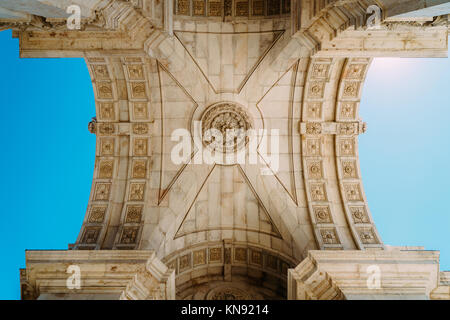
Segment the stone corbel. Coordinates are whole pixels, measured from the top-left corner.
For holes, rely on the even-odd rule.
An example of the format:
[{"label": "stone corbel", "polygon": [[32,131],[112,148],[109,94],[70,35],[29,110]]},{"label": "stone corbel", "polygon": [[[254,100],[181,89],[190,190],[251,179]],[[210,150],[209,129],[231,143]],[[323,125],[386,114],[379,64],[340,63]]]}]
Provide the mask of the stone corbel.
[{"label": "stone corbel", "polygon": [[294,269],[289,269],[288,292],[288,299],[295,300],[311,299],[316,300],[343,299],[353,300],[378,299],[435,299],[448,297],[448,287],[445,281],[447,273],[439,274],[439,251],[411,250],[403,250],[393,247],[388,250],[342,251],[310,251],[307,258]]},{"label": "stone corbel", "polygon": [[36,291],[35,287],[32,286],[28,280],[27,274],[27,270],[25,269],[20,269],[20,280],[21,296],[21,300],[34,300],[38,297],[38,293]]},{"label": "stone corbel", "polygon": [[433,300],[450,300],[450,272],[448,271],[446,272],[442,272],[440,273],[440,277],[439,286],[435,289],[432,292],[430,298]]},{"label": "stone corbel", "polygon": [[155,254],[153,254],[148,261],[144,272],[138,272],[133,278],[122,293],[120,299],[123,300],[175,300],[175,271],[167,268],[159,259],[157,259]]}]

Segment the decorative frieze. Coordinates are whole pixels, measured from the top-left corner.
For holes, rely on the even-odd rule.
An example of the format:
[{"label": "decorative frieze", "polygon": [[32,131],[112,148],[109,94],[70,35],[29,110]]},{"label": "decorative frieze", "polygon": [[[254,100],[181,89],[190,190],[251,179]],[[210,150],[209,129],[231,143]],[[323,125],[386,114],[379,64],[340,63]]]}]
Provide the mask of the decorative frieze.
[{"label": "decorative frieze", "polygon": [[[324,134],[331,135],[350,136],[354,136],[365,133],[366,129],[366,124],[361,121],[357,122],[301,122],[299,128],[300,126],[300,134],[305,135],[319,135]],[[317,116],[319,115],[319,106],[313,106],[313,111],[315,111]],[[313,119],[313,114],[309,108],[310,112],[307,114]]]},{"label": "decorative frieze", "polygon": [[285,279],[288,269],[293,266],[292,262],[278,254],[274,251],[270,251],[251,246],[242,246],[238,244],[230,243],[225,246],[217,246],[217,244],[211,243],[204,246],[197,246],[192,249],[183,250],[182,252],[167,257],[167,265],[174,269],[174,266],[177,266],[177,276],[203,268],[212,268],[218,264],[242,266],[246,265],[250,268],[262,271],[268,272],[273,276],[281,277]]},{"label": "decorative frieze", "polygon": [[290,0],[173,0],[175,4],[175,15],[182,16],[189,16],[197,18],[202,17],[237,17],[235,18],[252,17],[256,18],[259,17],[265,17],[288,16],[291,12],[291,5]]},{"label": "decorative frieze", "polygon": [[370,215],[364,196],[362,187],[361,178],[359,175],[358,160],[357,140],[355,132],[362,133],[366,132],[366,125],[361,122],[354,122],[358,117],[358,110],[362,84],[364,80],[369,64],[370,60],[363,58],[359,59],[350,59],[346,60],[343,68],[341,82],[336,107],[336,120],[340,121],[338,127],[338,134],[335,139],[336,143],[336,150],[339,187],[343,200],[345,213],[350,224],[350,228],[359,248],[368,247],[383,247],[372,221]]}]

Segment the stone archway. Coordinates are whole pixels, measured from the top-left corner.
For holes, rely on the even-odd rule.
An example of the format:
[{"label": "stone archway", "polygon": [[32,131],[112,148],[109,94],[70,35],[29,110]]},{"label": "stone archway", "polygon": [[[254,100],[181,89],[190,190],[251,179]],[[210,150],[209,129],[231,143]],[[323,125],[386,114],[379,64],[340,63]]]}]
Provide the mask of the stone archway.
[{"label": "stone archway", "polygon": [[[358,135],[366,130],[358,115],[361,90],[372,56],[443,56],[447,54],[448,21],[441,17],[423,22],[412,17],[396,20],[395,15],[422,9],[418,1],[301,1],[270,1],[261,7],[261,1],[228,1],[221,7],[198,5],[191,11],[191,1],[112,1],[86,5],[82,27],[79,31],[66,31],[63,21],[42,8],[43,16],[28,14],[11,22],[3,22],[2,27],[12,27],[20,40],[22,57],[67,56],[85,56],[95,92],[97,121],[91,128],[97,137],[96,164],[89,204],[80,234],[72,248],[74,257],[87,249],[97,258],[97,251],[126,252],[120,259],[142,252],[152,252],[151,264],[141,257],[135,271],[139,274],[126,288],[121,297],[173,297],[172,282],[178,282],[178,297],[186,297],[203,281],[216,280],[219,287],[236,279],[255,294],[282,297],[281,290],[290,287],[290,298],[342,298],[347,294],[333,272],[320,269],[331,259],[353,262],[352,269],[367,257],[372,260],[394,254],[385,248],[373,223],[364,193],[358,161]],[[175,143],[170,136],[176,128],[191,131],[192,121],[200,119],[209,106],[226,102],[241,106],[233,121],[249,127],[251,117],[261,128],[280,130],[279,168],[266,161],[225,166],[215,163],[174,163],[170,156]],[[371,4],[380,4],[385,20],[378,30],[369,30],[365,25],[366,7]],[[210,295],[216,297],[243,295],[242,288],[231,287]],[[30,265],[30,280],[23,274],[27,289],[37,285]],[[314,286],[324,283],[329,284],[326,295]],[[163,282],[165,289],[156,293],[150,288]],[[207,298],[216,288],[202,288]],[[287,270],[302,262],[288,277]],[[428,278],[436,281],[436,271]]]}]

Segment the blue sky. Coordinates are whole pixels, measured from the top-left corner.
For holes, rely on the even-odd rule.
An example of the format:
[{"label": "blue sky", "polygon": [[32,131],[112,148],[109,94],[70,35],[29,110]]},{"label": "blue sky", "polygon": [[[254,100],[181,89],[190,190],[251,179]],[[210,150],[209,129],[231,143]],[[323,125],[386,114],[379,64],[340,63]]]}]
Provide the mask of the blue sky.
[{"label": "blue sky", "polygon": [[441,270],[450,270],[450,211],[448,204],[450,197],[450,124],[450,59],[404,59],[384,58],[375,60],[370,68],[363,92],[360,110],[360,117],[368,123],[368,132],[360,137],[359,144],[361,170],[368,203],[378,229],[385,244],[425,246],[425,249],[441,251]]},{"label": "blue sky", "polygon": [[19,47],[17,39],[11,39],[11,31],[2,31],[0,35],[0,109],[3,115],[0,130],[0,141],[2,148],[0,167],[2,179],[0,194],[1,199],[0,250],[1,254],[0,275],[1,286],[0,299],[20,299],[19,268],[25,267],[25,249],[67,249],[67,244],[75,242],[83,220],[89,197],[93,174],[95,155],[95,137],[87,129],[87,124],[95,114],[94,95],[87,68],[83,59],[19,59]]},{"label": "blue sky", "polygon": [[[94,97],[87,69],[83,59],[19,59],[18,39],[12,39],[10,31],[0,32],[0,109],[3,114],[0,136],[3,155],[0,159],[2,181],[0,193],[2,205],[0,231],[1,262],[0,267],[0,299],[19,299],[19,268],[25,267],[25,249],[67,249],[67,244],[75,242],[83,220],[91,186],[95,154],[95,136],[88,132],[87,124],[95,114]],[[371,67],[363,94],[360,115],[368,124],[368,132],[360,137],[360,155],[364,186],[375,221],[384,243],[394,245],[422,245],[429,249],[441,249],[441,269],[450,270],[450,216],[447,204],[450,197],[450,168],[448,164],[450,133],[450,59],[377,59]]]}]

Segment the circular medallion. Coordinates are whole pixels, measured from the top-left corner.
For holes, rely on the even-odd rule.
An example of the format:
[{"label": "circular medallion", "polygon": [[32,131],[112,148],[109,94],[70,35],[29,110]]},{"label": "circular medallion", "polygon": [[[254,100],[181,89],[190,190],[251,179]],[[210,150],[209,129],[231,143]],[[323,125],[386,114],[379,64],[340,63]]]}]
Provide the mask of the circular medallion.
[{"label": "circular medallion", "polygon": [[209,107],[203,114],[201,118],[202,126],[202,138],[203,144],[211,150],[227,153],[233,153],[244,147],[248,141],[247,134],[247,130],[252,129],[253,127],[252,121],[244,109],[236,104],[229,102],[224,102]]},{"label": "circular medallion", "polygon": [[239,288],[228,286],[221,286],[211,290],[207,295],[206,300],[252,300],[252,296],[243,290]]}]

